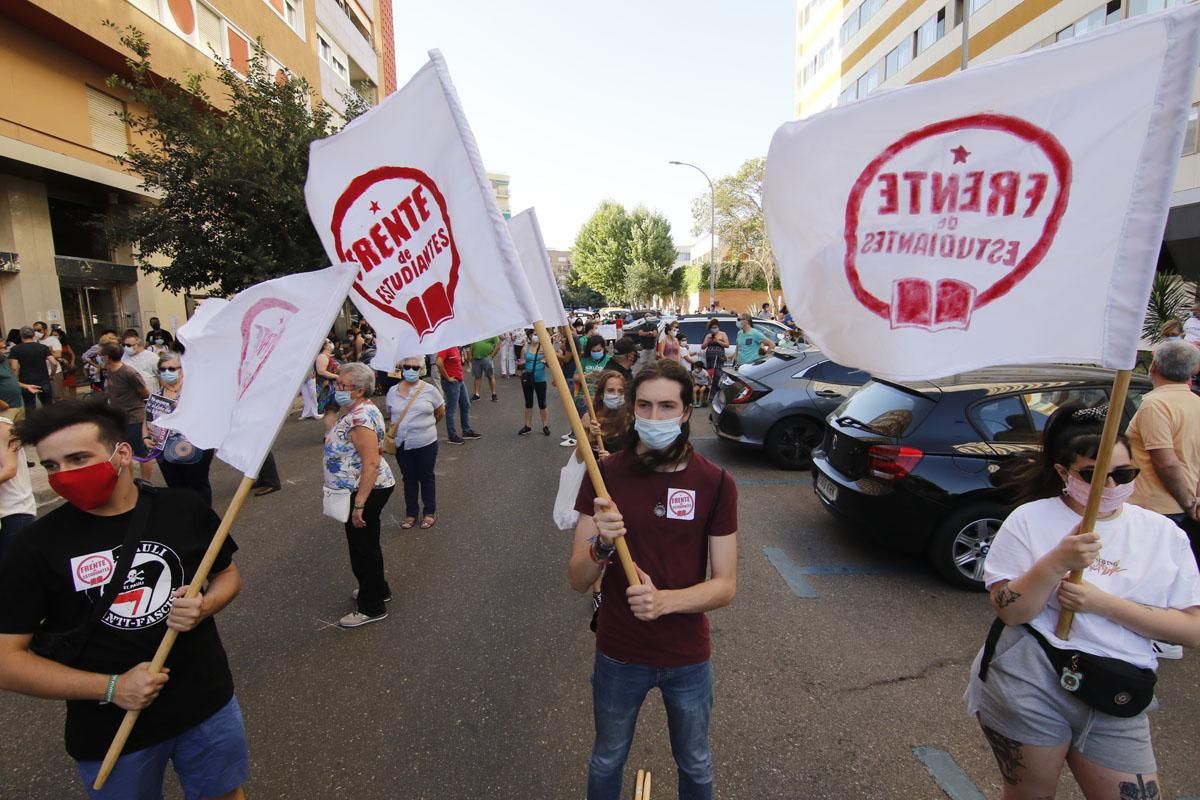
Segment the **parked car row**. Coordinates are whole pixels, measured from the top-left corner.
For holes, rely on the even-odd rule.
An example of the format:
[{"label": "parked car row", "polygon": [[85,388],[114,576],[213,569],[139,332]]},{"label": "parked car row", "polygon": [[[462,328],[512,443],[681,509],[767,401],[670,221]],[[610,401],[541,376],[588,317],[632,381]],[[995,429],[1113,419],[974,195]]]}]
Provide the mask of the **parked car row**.
[{"label": "parked car row", "polygon": [[[774,463],[789,470],[812,467],[815,493],[826,511],[849,522],[888,549],[923,553],[947,582],[966,589],[982,589],[983,564],[991,542],[1013,504],[999,484],[1003,465],[1016,454],[1036,453],[1047,418],[1061,405],[1075,401],[1089,407],[1107,404],[1113,379],[1113,371],[1079,366],[1039,365],[988,368],[936,380],[905,383],[870,378],[863,372],[835,364],[818,351],[781,351],[724,376],[709,417],[720,439],[763,448]],[[1146,376],[1134,375],[1123,415],[1126,426],[1152,384]]]}]

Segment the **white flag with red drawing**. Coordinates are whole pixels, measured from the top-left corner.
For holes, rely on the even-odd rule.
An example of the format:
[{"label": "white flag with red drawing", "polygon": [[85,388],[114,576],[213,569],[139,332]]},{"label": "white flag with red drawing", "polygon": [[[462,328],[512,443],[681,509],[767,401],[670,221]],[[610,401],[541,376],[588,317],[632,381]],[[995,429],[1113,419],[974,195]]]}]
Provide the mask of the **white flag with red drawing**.
[{"label": "white flag with red drawing", "polygon": [[217,448],[217,456],[246,475],[255,478],[303,380],[312,373],[314,361],[346,298],[356,274],[355,265],[344,265],[278,278],[249,287],[228,300],[214,298],[203,301],[196,313],[178,330],[178,337],[186,349],[182,359],[184,386],[176,411],[155,421],[157,425],[181,432],[194,446],[205,449]]},{"label": "white flag with red drawing", "polygon": [[[522,264],[542,320],[549,326],[565,326],[569,323],[560,292],[534,209],[530,208],[510,218],[508,225],[513,242]],[[526,322],[533,323],[534,318]]]},{"label": "white flag with red drawing", "polygon": [[336,135],[312,144],[305,193],[309,213],[331,260],[357,263],[358,274],[350,297],[376,332],[378,349],[374,367],[392,370],[397,355],[434,352],[449,346],[461,345],[526,325],[539,314],[505,222],[497,206],[470,129],[439,52],[430,51],[430,60],[405,86]]},{"label": "white flag with red drawing", "polygon": [[799,326],[832,359],[885,377],[920,380],[990,365],[1041,362],[1086,362],[1120,369],[1133,367],[1188,116],[1200,47],[1200,8],[1191,7],[1126,22],[1055,46],[976,66],[952,76],[879,94],[779,128],[770,146],[764,188],[766,221],[787,303]]}]

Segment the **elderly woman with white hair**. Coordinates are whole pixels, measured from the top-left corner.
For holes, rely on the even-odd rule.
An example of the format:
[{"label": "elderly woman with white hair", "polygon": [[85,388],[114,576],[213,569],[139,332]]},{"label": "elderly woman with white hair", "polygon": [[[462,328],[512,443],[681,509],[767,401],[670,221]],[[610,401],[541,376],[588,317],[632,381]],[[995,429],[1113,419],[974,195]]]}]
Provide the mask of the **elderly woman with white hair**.
[{"label": "elderly woman with white hair", "polygon": [[422,511],[421,502],[424,506],[419,528],[429,530],[436,522],[436,500],[435,467],[438,451],[437,423],[446,415],[445,401],[439,389],[430,382],[420,380],[424,360],[422,356],[407,356],[399,363],[399,370],[402,380],[388,391],[385,401],[391,426],[389,436],[395,440],[395,456],[402,475],[406,508],[405,517],[401,524],[402,529],[412,529]]},{"label": "elderly woman with white hair", "polygon": [[385,577],[380,538],[380,515],[394,489],[395,481],[390,467],[381,456],[381,447],[386,431],[383,415],[370,399],[374,391],[375,374],[369,366],[361,363],[350,363],[341,367],[337,377],[335,391],[339,417],[326,436],[324,451],[324,484],[330,489],[351,491],[351,510],[345,529],[352,570],[360,586],[351,594],[357,603],[357,610],[341,618],[340,626],[352,628],[387,618],[385,602],[391,599],[391,591]]}]

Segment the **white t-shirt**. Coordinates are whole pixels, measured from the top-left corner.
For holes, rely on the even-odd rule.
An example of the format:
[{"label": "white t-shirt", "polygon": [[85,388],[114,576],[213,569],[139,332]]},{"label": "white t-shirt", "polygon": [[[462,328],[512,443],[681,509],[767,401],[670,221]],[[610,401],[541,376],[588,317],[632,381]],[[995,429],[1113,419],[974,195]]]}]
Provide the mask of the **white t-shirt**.
[{"label": "white t-shirt", "polygon": [[[62,350],[62,345],[59,339],[54,336],[46,336],[39,342],[50,349],[52,353],[59,352]],[[56,375],[62,370],[61,366],[56,359],[52,359],[49,363],[49,370],[51,375]]]},{"label": "white t-shirt", "polygon": [[389,422],[394,422],[401,416],[411,399],[412,404],[397,431],[396,439],[397,445],[405,450],[412,450],[427,446],[437,440],[437,426],[435,411],[444,405],[444,400],[440,390],[429,382],[425,382],[424,387],[414,401],[411,395],[407,397],[400,396],[400,383],[390,389],[386,397],[386,404]]},{"label": "white t-shirt", "polygon": [[1184,323],[1184,335],[1186,340],[1193,343],[1200,343],[1200,319],[1193,315],[1188,317]]},{"label": "white t-shirt", "polygon": [[140,353],[133,355],[124,355],[121,361],[138,372],[150,393],[157,394],[160,390],[160,383],[158,373],[158,354],[144,348]]},{"label": "white t-shirt", "polygon": [[[15,475],[10,479],[0,484],[0,517],[18,514],[36,515],[37,511],[36,500],[33,493],[30,474],[23,450],[18,449],[15,454],[17,462],[17,470]],[[6,416],[0,415],[0,424],[12,426],[13,421]]]},{"label": "white t-shirt", "polygon": [[[1109,593],[1151,607],[1182,609],[1200,605],[1200,575],[1186,534],[1163,515],[1125,503],[1118,517],[1097,521],[1095,529],[1102,539],[1101,557],[1084,572],[1084,580]],[[1001,580],[1013,580],[1024,574],[1082,520],[1058,497],[1026,503],[1013,511],[995,537],[984,565],[984,583],[990,588]],[[1056,589],[1039,615],[1031,623],[1053,646],[1121,659],[1140,667],[1154,668],[1157,663],[1150,639],[1104,617],[1093,613],[1076,613],[1068,642],[1054,636],[1060,610]]]}]

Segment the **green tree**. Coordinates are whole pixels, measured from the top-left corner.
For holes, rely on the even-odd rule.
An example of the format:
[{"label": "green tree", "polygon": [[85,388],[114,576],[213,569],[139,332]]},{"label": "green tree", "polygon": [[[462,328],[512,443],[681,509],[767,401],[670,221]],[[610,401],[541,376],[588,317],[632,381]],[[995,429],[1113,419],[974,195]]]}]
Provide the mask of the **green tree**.
[{"label": "green tree", "polygon": [[583,283],[608,298],[615,299],[626,295],[625,276],[631,260],[630,252],[632,220],[621,204],[611,201],[604,201],[579,231],[574,245],[572,262]]},{"label": "green tree", "polygon": [[[764,281],[769,294],[774,298],[774,286],[777,281],[777,268],[765,225],[762,201],[766,158],[756,158],[745,161],[735,174],[719,178],[714,185],[716,216],[716,235],[727,250],[727,257],[733,260],[738,284],[751,285]],[[708,230],[712,223],[712,195],[706,194],[693,200],[694,235]],[[722,280],[725,266],[718,269],[718,283]]]},{"label": "green tree", "polygon": [[597,308],[605,306],[608,302],[605,296],[584,283],[577,269],[573,267],[567,276],[566,282],[560,294],[564,305],[567,309],[584,307]]},{"label": "green tree", "polygon": [[633,304],[647,305],[655,295],[666,295],[671,289],[671,274],[677,254],[670,232],[670,224],[663,215],[651,212],[643,207],[639,207],[630,214],[630,264],[626,272],[624,296]]},{"label": "green tree", "polygon": [[[124,29],[120,41],[133,55],[125,59],[129,77],[113,76],[108,84],[125,90],[147,114],[124,114],[131,131],[144,137],[147,145],[134,147],[118,161],[141,178],[140,187],[159,198],[122,217],[111,218],[106,225],[111,239],[135,242],[137,264],[170,292],[202,288],[228,295],[263,280],[324,267],[329,261],[309,219],[303,193],[310,143],[336,132],[333,114],[325,104],[317,102],[305,80],[271,73],[260,42],[256,45],[245,77],[218,61],[215,79],[226,101],[222,107],[207,93],[207,74],[188,74],[183,82],[153,74],[148,43],[137,28]],[[150,262],[155,253],[171,259],[166,268]],[[363,103],[351,102],[352,114],[366,109]]]},{"label": "green tree", "polygon": [[1159,272],[1155,274],[1148,301],[1147,313],[1144,320],[1142,336],[1155,344],[1162,339],[1160,332],[1162,325],[1171,320],[1182,322],[1189,316],[1193,301],[1192,296],[1183,280],[1179,275]]}]

